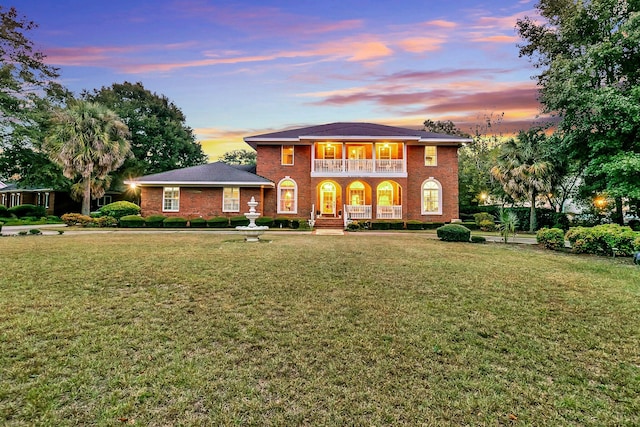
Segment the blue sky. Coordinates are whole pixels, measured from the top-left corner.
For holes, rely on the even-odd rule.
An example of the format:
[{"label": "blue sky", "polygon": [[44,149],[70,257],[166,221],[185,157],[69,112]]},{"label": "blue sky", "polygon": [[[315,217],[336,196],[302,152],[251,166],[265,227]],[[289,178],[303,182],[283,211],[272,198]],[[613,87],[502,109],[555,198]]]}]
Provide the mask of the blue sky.
[{"label": "blue sky", "polygon": [[230,149],[245,148],[242,137],[293,127],[341,121],[360,121],[419,128],[425,119],[452,120],[466,131],[486,116],[504,113],[503,126],[505,132],[527,127],[539,114],[533,68],[527,59],[518,57],[516,20],[527,15],[535,17],[534,1],[433,1],[425,0],[375,1],[335,0],[314,1],[112,0],[108,2],[80,0],[21,0],[14,5],[20,13],[40,26],[28,36],[47,57],[46,62],[61,69],[61,83],[76,93],[126,81],[143,83],[147,89],[167,96],[186,114],[187,122],[212,158]]}]

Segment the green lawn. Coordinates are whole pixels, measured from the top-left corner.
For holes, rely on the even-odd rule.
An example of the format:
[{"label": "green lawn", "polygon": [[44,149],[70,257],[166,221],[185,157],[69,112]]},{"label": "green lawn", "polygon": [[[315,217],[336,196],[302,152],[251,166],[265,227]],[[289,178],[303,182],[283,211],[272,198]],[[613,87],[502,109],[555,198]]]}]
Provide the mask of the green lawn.
[{"label": "green lawn", "polygon": [[444,243],[415,234],[376,236],[359,233],[345,236],[267,235],[270,242],[247,244],[230,235],[172,233],[1,237],[2,271],[0,278],[0,425],[477,425],[640,426],[640,271],[629,259],[585,257],[549,252],[526,246]]}]

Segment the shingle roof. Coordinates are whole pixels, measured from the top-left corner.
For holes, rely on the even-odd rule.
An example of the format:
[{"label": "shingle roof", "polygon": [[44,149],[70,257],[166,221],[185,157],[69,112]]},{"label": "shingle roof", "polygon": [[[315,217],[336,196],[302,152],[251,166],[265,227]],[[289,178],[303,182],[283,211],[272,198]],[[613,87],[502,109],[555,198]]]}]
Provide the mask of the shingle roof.
[{"label": "shingle roof", "polygon": [[334,137],[337,138],[361,137],[365,138],[370,137],[374,139],[393,138],[399,138],[425,142],[429,140],[439,141],[462,142],[470,142],[470,139],[457,136],[436,133],[419,130],[368,123],[346,122],[319,125],[276,132],[252,136],[243,139],[250,145],[262,141],[285,140],[293,140]]},{"label": "shingle roof", "polygon": [[172,185],[215,186],[235,185],[242,186],[273,186],[274,184],[269,180],[249,171],[251,167],[244,165],[229,165],[222,162],[216,162],[207,164],[179,169],[140,177],[124,181],[128,184],[145,185]]}]

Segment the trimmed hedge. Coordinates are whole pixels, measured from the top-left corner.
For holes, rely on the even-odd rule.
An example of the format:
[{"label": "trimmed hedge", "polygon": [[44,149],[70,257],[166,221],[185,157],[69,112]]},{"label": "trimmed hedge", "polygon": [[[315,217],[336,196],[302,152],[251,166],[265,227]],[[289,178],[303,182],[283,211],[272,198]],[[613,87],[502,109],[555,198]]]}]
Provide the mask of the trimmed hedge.
[{"label": "trimmed hedge", "polygon": [[415,220],[409,220],[406,222],[406,226],[407,230],[422,230],[423,228],[423,224],[421,221]]},{"label": "trimmed hedge", "polygon": [[565,237],[570,241],[572,248],[575,253],[583,253],[613,256],[613,248],[616,248],[616,255],[631,256],[636,249],[636,242],[639,235],[628,227],[624,227],[617,224],[605,224],[589,228],[585,227],[579,227],[571,228],[567,233]]},{"label": "trimmed hedge", "polygon": [[219,217],[214,217],[207,220],[207,225],[212,228],[225,228],[229,227],[229,220],[227,217],[221,216],[217,216]]},{"label": "trimmed hedge", "polygon": [[163,222],[163,226],[166,228],[186,228],[187,226],[188,221],[186,218],[180,217],[167,217]]},{"label": "trimmed hedge", "polygon": [[68,214],[63,214],[61,218],[64,223],[69,226],[85,226],[88,224],[93,223],[93,218],[87,215],[83,215],[78,213],[66,213]]},{"label": "trimmed hedge", "polygon": [[9,218],[11,217],[11,213],[8,210],[6,206],[2,205],[0,205],[0,218]]},{"label": "trimmed hedge", "polygon": [[423,229],[428,230],[437,229],[445,225],[445,223],[443,222],[424,222],[423,225]]},{"label": "trimmed hedge", "polygon": [[8,209],[8,213],[16,216],[17,218],[32,217],[40,218],[46,216],[46,209],[42,206],[36,206],[32,204],[20,204],[12,207]]},{"label": "trimmed hedge", "polygon": [[243,216],[236,216],[232,217],[229,219],[230,227],[234,228],[238,226],[248,226],[250,222],[246,217],[242,215]]},{"label": "trimmed hedge", "polygon": [[142,228],[145,224],[145,219],[137,215],[127,215],[119,218],[119,226],[123,228]]},{"label": "trimmed hedge", "polygon": [[159,215],[151,215],[149,216],[144,218],[146,227],[153,228],[162,228],[164,225],[163,221],[167,218],[166,216],[157,214]]},{"label": "trimmed hedge", "polygon": [[471,242],[474,243],[486,243],[486,238],[482,236],[472,235],[470,239]]},{"label": "trimmed hedge", "polygon": [[284,217],[276,217],[274,220],[274,227],[279,228],[290,228],[291,226],[290,222],[291,222],[290,218]]},{"label": "trimmed hedge", "polygon": [[461,242],[470,242],[471,231],[466,227],[462,225],[458,224],[447,224],[437,229],[437,237],[444,241]]},{"label": "trimmed hedge", "polygon": [[469,229],[470,230],[479,230],[479,228],[475,221],[466,221],[458,224],[461,225]]},{"label": "trimmed hedge", "polygon": [[554,250],[560,250],[564,248],[565,242],[565,233],[562,229],[558,228],[542,228],[537,232],[536,237],[537,243],[541,244],[544,248]]},{"label": "trimmed hedge", "polygon": [[203,218],[194,218],[189,220],[189,226],[193,228],[206,228],[207,226],[207,221]]},{"label": "trimmed hedge", "polygon": [[260,217],[256,219],[255,223],[259,226],[264,226],[273,227],[274,223],[274,222],[273,218],[269,217]]},{"label": "trimmed hedge", "polygon": [[389,230],[390,228],[390,223],[386,221],[371,221],[370,225],[370,229],[373,230]]},{"label": "trimmed hedge", "polygon": [[103,216],[110,216],[119,219],[124,216],[137,215],[140,213],[140,207],[133,203],[126,201],[118,201],[106,205],[100,208],[99,211]]}]

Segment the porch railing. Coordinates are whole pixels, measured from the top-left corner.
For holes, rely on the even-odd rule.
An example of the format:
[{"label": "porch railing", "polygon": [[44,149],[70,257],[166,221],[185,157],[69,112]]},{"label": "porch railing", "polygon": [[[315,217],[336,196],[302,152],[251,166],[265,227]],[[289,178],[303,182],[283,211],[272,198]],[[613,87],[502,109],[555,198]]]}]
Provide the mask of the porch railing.
[{"label": "porch railing", "polygon": [[402,219],[402,205],[396,205],[392,206],[377,206],[376,217],[378,219]]},{"label": "porch railing", "polygon": [[372,205],[345,205],[345,210],[349,219],[355,220],[364,219],[372,219]]},{"label": "porch railing", "polygon": [[343,161],[340,159],[336,160],[332,159],[331,160],[321,159],[315,159],[314,162],[314,171],[322,173],[338,173],[343,172]]},{"label": "porch railing", "polygon": [[314,159],[313,164],[313,172],[322,174],[323,173],[329,174],[356,173],[370,174],[374,173],[385,174],[401,174],[405,172],[405,159],[381,160],[363,159],[359,160],[341,159]]},{"label": "porch railing", "polygon": [[356,172],[373,173],[373,160],[346,160],[347,172]]},{"label": "porch railing", "polygon": [[377,159],[375,167],[376,172],[389,173],[402,173],[403,171],[404,160],[401,159],[397,160],[385,160]]}]

